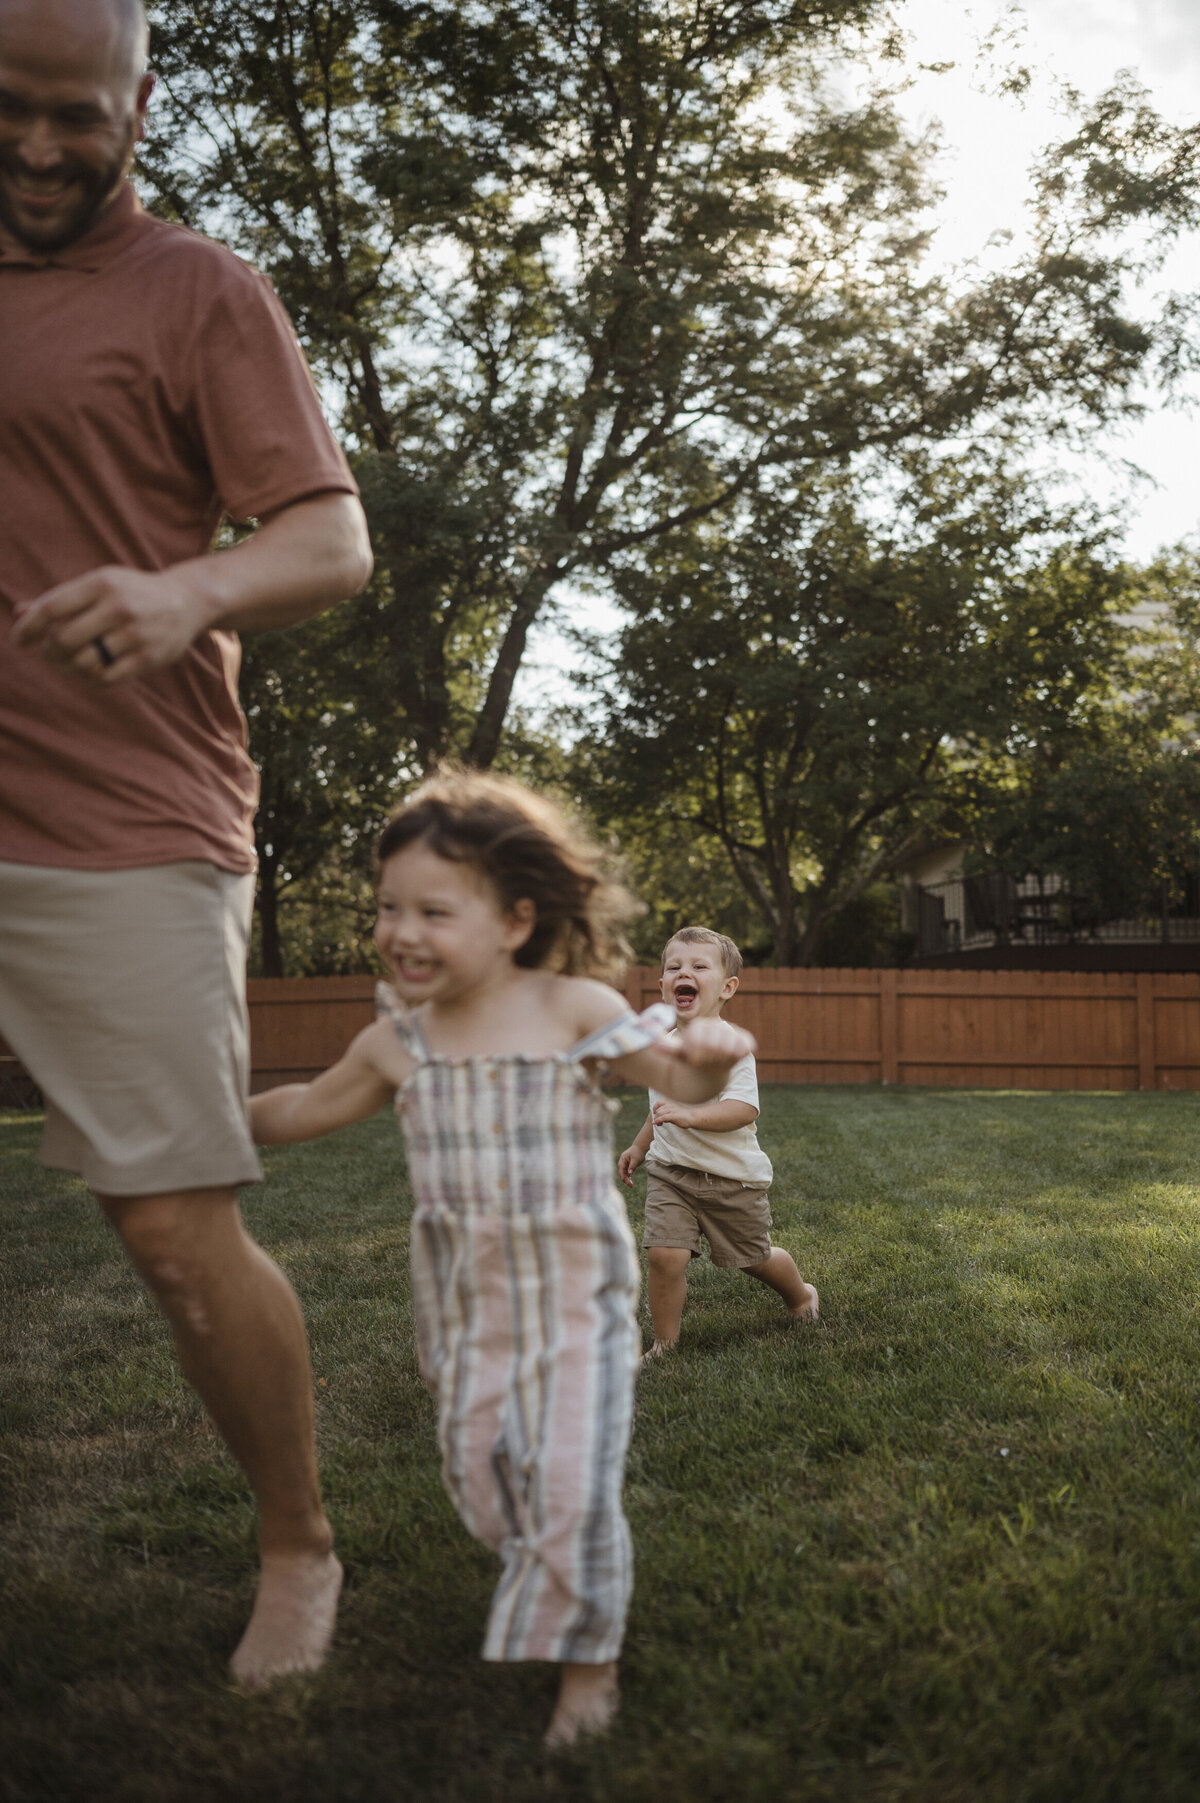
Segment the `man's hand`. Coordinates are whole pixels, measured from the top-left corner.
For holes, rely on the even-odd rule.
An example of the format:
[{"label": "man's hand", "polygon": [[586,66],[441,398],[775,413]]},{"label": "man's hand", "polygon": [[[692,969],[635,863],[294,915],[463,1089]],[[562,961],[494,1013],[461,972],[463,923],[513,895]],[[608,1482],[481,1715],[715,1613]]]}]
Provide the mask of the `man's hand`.
[{"label": "man's hand", "polygon": [[628,1186],[632,1186],[633,1176],[636,1171],[644,1161],[644,1155],[640,1148],[635,1143],[622,1152],[618,1160],[618,1173],[622,1181]]},{"label": "man's hand", "polygon": [[40,651],[50,660],[71,666],[82,675],[107,686],[140,677],[176,661],[208,623],[204,607],[194,585],[170,570],[154,573],[108,565],[50,589],[20,613],[12,635],[16,645]]},{"label": "man's hand", "polygon": [[184,561],[156,573],[107,565],[55,587],[24,608],[13,631],[14,643],[69,666],[92,681],[108,686],[146,675],[177,660],[205,629],[256,630],[291,625],[358,591],[371,575],[372,559],[365,518],[357,496],[330,491],[299,501],[273,514],[236,546]]}]

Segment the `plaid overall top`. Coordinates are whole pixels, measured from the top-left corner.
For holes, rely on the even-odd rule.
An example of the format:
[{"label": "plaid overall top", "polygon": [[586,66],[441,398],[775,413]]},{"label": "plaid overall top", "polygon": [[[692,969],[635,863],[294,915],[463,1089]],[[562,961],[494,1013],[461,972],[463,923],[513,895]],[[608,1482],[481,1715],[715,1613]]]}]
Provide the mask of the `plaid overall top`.
[{"label": "plaid overall top", "polygon": [[628,1012],[561,1055],[451,1058],[429,1054],[417,1023],[384,984],[376,997],[417,1065],[395,1098],[416,1199],[411,1234],[412,1286],[419,1366],[436,1399],[443,1476],[467,1530],[498,1552],[503,1563],[482,1649],[485,1659],[603,1663],[618,1656],[631,1587],[632,1561],[621,1490],[640,1340],[635,1313],[641,1275],[625,1209],[612,1177],[611,1117],[616,1105],[601,1094],[582,1062],[614,1058],[649,1045],[674,1021],[660,1003],[640,1017]]}]

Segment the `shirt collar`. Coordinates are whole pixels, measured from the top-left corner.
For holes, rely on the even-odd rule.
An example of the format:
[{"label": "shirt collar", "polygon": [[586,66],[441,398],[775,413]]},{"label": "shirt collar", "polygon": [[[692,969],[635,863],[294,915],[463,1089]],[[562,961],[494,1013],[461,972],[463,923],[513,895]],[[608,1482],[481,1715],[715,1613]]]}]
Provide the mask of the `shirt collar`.
[{"label": "shirt collar", "polygon": [[138,195],[127,180],[98,218],[80,238],[53,252],[37,251],[12,238],[0,226],[0,267],[69,268],[94,272],[105,266],[144,228],[145,218]]}]

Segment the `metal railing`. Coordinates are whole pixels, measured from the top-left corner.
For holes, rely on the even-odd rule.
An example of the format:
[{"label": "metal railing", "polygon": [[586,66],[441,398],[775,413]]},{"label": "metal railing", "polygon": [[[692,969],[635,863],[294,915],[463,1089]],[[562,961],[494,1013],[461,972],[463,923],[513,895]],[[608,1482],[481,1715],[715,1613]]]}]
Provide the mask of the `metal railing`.
[{"label": "metal railing", "polygon": [[1013,944],[1032,946],[1092,943],[1174,943],[1200,940],[1200,899],[1195,882],[1189,882],[1183,895],[1165,889],[1136,915],[1120,919],[1103,918],[1089,898],[1071,893],[1060,877],[1031,875],[1017,880],[1003,872],[989,872],[917,888],[917,956],[925,956]]}]

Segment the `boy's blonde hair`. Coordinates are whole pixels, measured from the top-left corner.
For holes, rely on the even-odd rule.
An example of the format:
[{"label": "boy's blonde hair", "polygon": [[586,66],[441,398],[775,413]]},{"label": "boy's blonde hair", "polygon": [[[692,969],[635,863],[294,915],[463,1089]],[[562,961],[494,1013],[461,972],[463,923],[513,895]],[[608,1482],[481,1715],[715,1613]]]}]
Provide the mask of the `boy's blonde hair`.
[{"label": "boy's blonde hair", "polygon": [[603,870],[604,852],[557,804],[510,778],[445,764],[423,783],[395,812],[382,830],[377,853],[380,866],[411,844],[422,842],[443,859],[473,864],[494,887],[506,911],[525,898],[533,902],[537,918],[528,940],[513,954],[517,965],[566,972],[613,973],[626,963],[630,954],[620,928],[640,907],[626,889]]},{"label": "boy's blonde hair", "polygon": [[739,975],[743,962],[741,954],[736,944],[727,936],[705,927],[687,926],[672,934],[663,950],[659,968],[665,968],[666,951],[675,942],[712,944],[719,949],[727,977]]}]

